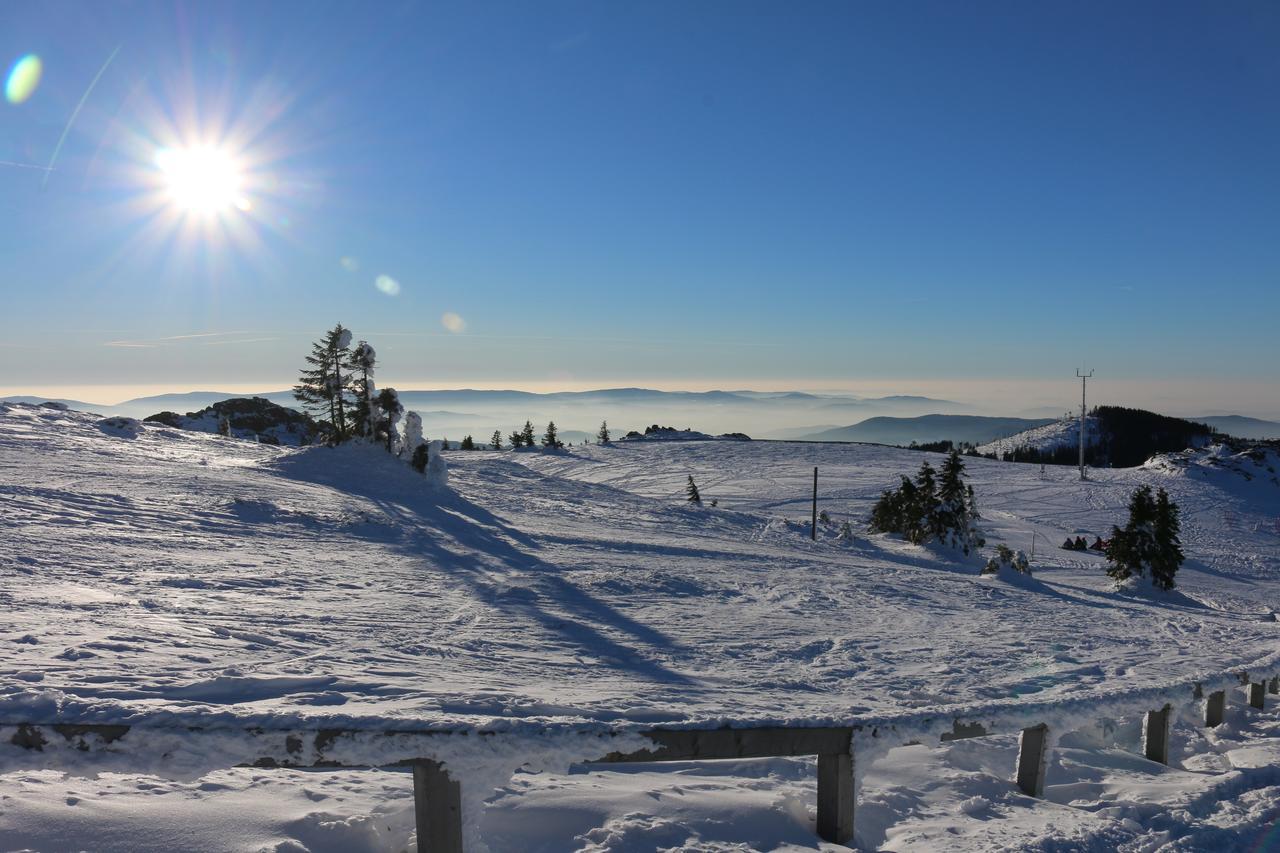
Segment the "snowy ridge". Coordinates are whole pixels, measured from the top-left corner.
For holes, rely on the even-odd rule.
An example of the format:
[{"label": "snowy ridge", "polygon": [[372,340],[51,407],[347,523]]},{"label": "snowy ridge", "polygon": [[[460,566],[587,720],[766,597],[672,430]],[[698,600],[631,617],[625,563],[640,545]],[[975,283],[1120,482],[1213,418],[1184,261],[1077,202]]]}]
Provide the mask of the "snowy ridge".
[{"label": "snowy ridge", "polygon": [[[1021,448],[1049,452],[1064,447],[1078,447],[1079,439],[1080,421],[1078,417],[1070,417],[1048,424],[1023,431],[1007,437],[978,446],[977,451],[983,454],[999,454]],[[1087,416],[1086,421],[1086,444],[1091,447],[1097,445],[1101,439],[1099,420],[1093,416]]]}]

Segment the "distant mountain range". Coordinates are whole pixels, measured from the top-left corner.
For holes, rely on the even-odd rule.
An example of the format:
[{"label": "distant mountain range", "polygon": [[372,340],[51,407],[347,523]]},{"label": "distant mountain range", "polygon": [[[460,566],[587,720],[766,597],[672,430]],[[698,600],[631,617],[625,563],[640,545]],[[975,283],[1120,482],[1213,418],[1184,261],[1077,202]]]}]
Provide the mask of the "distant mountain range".
[{"label": "distant mountain range", "polygon": [[1053,422],[1049,419],[1037,419],[965,415],[930,414],[916,417],[873,417],[853,425],[820,431],[800,436],[798,440],[863,442],[906,446],[913,442],[924,443],[946,440],[979,444]]},{"label": "distant mountain range", "polygon": [[1189,420],[1206,424],[1221,432],[1240,438],[1251,439],[1273,439],[1280,438],[1280,422],[1271,421],[1239,415],[1216,415],[1210,416],[1191,418]]}]

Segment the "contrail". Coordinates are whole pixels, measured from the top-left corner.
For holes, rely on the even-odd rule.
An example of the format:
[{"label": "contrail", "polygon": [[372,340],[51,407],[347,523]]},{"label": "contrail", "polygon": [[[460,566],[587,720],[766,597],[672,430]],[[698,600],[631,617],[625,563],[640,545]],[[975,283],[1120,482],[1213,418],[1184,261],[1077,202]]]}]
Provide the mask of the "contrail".
[{"label": "contrail", "polygon": [[38,170],[41,170],[46,172],[51,171],[51,167],[35,164],[11,161],[4,160],[0,160],[0,166]]},{"label": "contrail", "polygon": [[121,49],[122,45],[117,45],[93,79],[71,115],[56,145],[48,165],[42,184],[42,190],[47,184],[48,178],[52,171],[61,148],[73,124],[88,98],[108,67]]}]

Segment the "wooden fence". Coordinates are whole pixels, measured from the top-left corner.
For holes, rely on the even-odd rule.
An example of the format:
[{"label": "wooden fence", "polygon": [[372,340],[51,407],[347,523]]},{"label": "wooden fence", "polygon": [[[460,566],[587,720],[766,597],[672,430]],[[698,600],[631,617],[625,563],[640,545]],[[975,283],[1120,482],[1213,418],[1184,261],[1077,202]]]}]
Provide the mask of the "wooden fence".
[{"label": "wooden fence", "polygon": [[[893,744],[893,724],[876,726],[868,732],[868,726],[723,728],[711,730],[657,728],[639,732],[654,745],[634,752],[608,752],[592,763],[699,761],[808,756],[817,756],[817,836],[826,841],[845,845],[853,840],[855,807],[854,772],[855,746],[859,733],[885,739],[893,745],[919,742],[904,738]],[[263,744],[260,756],[239,766],[311,768],[367,767],[343,762],[338,756],[353,739],[396,738],[398,751],[419,755],[434,753],[426,740],[464,733],[444,730],[371,731],[332,729],[304,732],[251,728],[236,733]],[[412,767],[419,853],[463,853],[462,780],[452,777],[447,766],[433,759],[406,756],[383,766]],[[108,752],[133,730],[141,734],[164,731],[163,727],[58,723],[12,723],[1,727],[15,729],[8,742],[37,754],[56,740],[79,751]],[[1020,728],[1020,745],[1014,776],[1015,785],[1028,797],[1043,797],[1052,733],[1046,722]],[[1143,729],[1143,753],[1148,760],[1164,764],[1169,762],[1172,703],[1146,711]],[[964,719],[952,719],[951,731],[941,734],[942,742],[1004,733],[998,717],[983,724]],[[1227,696],[1225,688],[1204,695],[1198,684],[1192,688],[1191,701],[1203,702],[1203,724],[1209,728],[1223,723]],[[1238,674],[1250,707],[1263,709],[1266,694],[1280,692],[1280,678],[1250,680],[1248,674]],[[621,733],[582,732],[583,736],[608,739]],[[184,735],[213,730],[187,728]],[[482,737],[492,732],[466,733]]]}]

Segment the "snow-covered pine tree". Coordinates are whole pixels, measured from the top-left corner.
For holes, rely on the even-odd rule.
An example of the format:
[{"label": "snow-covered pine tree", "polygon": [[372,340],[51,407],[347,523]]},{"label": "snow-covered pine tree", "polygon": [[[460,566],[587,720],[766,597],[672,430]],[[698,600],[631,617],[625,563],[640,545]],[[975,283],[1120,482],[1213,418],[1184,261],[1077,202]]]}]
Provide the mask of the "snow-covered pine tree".
[{"label": "snow-covered pine tree", "polygon": [[355,403],[352,414],[352,434],[372,439],[375,432],[375,419],[373,415],[373,402],[376,392],[373,380],[376,363],[376,351],[365,341],[360,341],[351,349],[347,362],[347,368],[352,374],[352,386],[355,399]]},{"label": "snow-covered pine tree", "polygon": [[502,450],[502,435],[500,430],[495,430],[491,438],[490,449],[495,450]]},{"label": "snow-covered pine tree", "polygon": [[702,503],[699,491],[692,475],[689,474],[685,491],[687,497],[687,501],[698,506]]},{"label": "snow-covered pine tree", "polygon": [[404,410],[398,398],[398,394],[394,388],[385,388],[378,393],[377,404],[382,416],[380,430],[385,436],[385,445],[388,452],[395,454],[399,440],[397,432],[397,426]]},{"label": "snow-covered pine tree", "polygon": [[401,454],[409,454],[412,459],[418,448],[424,444],[421,415],[414,411],[405,412],[404,439]]},{"label": "snow-covered pine tree", "polygon": [[938,512],[939,502],[935,470],[926,459],[921,465],[914,484],[915,488],[911,504],[907,509],[906,526],[903,532],[907,539],[915,544],[923,544],[929,541],[933,533],[934,518]]},{"label": "snow-covered pine tree", "polygon": [[963,480],[964,465],[957,450],[952,450],[941,467],[938,485],[938,501],[930,522],[931,534],[946,546],[962,550],[965,555],[982,544],[982,538],[976,526],[977,514],[971,487],[967,487]]},{"label": "snow-covered pine tree", "polygon": [[524,445],[524,435],[522,431],[516,430],[511,433],[509,438],[512,449],[518,449]]},{"label": "snow-covered pine tree", "polygon": [[1113,527],[1112,535],[1105,552],[1108,559],[1107,574],[1120,584],[1132,577],[1145,577],[1158,553],[1155,534],[1156,506],[1150,486],[1139,486],[1132,494],[1129,505],[1129,518],[1124,528]]},{"label": "snow-covered pine tree", "polygon": [[523,446],[531,448],[535,446],[535,439],[534,428],[531,421],[527,420],[521,432]]},{"label": "snow-covered pine tree", "polygon": [[597,443],[599,444],[606,445],[610,443],[611,439],[609,430],[607,425],[607,421],[603,421],[597,434]]},{"label": "snow-covered pine tree", "polygon": [[563,443],[559,440],[556,426],[554,421],[550,421],[547,426],[542,441],[543,446],[549,448],[556,448],[563,447]]},{"label": "snow-covered pine tree", "polygon": [[475,450],[475,445],[471,434],[465,435],[460,444],[460,449],[468,451]]},{"label": "snow-covered pine tree", "polygon": [[350,384],[350,377],[345,371],[346,350],[350,345],[351,333],[339,323],[318,342],[313,343],[312,353],[304,359],[309,366],[302,370],[298,383],[293,389],[295,398],[320,421],[328,425],[330,442],[336,444],[348,438],[346,418],[346,399]]},{"label": "snow-covered pine tree", "polygon": [[1180,512],[1178,506],[1169,497],[1162,487],[1157,493],[1155,505],[1153,529],[1155,544],[1155,552],[1150,566],[1154,585],[1161,590],[1172,590],[1175,586],[1175,576],[1185,558],[1180,541]]}]

